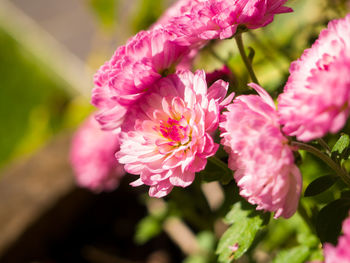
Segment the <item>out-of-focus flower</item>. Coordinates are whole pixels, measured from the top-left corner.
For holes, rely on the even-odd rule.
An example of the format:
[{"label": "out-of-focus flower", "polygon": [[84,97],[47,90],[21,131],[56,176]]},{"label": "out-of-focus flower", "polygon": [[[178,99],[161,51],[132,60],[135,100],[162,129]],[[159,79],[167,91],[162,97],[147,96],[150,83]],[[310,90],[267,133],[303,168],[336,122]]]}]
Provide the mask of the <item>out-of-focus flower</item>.
[{"label": "out-of-focus flower", "polygon": [[175,71],[177,65],[185,55],[189,54],[190,50],[187,46],[180,45],[175,42],[177,38],[175,33],[163,27],[148,31],[142,31],[129,40],[125,46],[118,48],[112,58],[103,65],[96,74],[94,79],[96,87],[93,91],[92,98],[92,103],[100,110],[96,117],[103,128],[109,130],[118,129],[122,123],[127,112],[152,86],[157,80]]},{"label": "out-of-focus flower", "polygon": [[70,158],[77,182],[80,186],[88,188],[96,192],[114,190],[118,185],[121,178],[125,173],[123,166],[115,159],[115,152],[119,150],[119,142],[118,135],[110,131],[102,131],[97,122],[91,115],[78,130],[73,138],[71,147]]},{"label": "out-of-focus flower", "polygon": [[327,29],[323,30],[317,40],[310,49],[305,50],[301,58],[291,64],[290,71],[290,76],[282,94],[278,98],[279,105],[278,110],[281,117],[281,124],[284,125],[283,130],[288,136],[296,136],[299,140],[306,141],[322,137],[328,132],[334,133],[339,131],[344,125],[349,114],[350,96],[350,14],[343,19],[335,20],[330,22]]},{"label": "out-of-focus flower", "polygon": [[230,82],[234,80],[234,76],[231,71],[226,64],[221,69],[215,70],[206,74],[206,79],[207,83],[209,86],[219,79],[226,80],[224,81]]},{"label": "out-of-focus flower", "polygon": [[325,263],[349,263],[350,261],[350,217],[348,217],[343,223],[343,231],[344,235],[339,238],[337,246],[333,246],[332,244],[327,244],[327,242],[324,246],[324,251]]},{"label": "out-of-focus flower", "polygon": [[184,38],[191,43],[202,42],[203,40],[218,39],[225,39],[233,36],[240,25],[250,29],[253,29],[265,26],[273,21],[274,15],[282,13],[291,12],[293,9],[283,6],[287,0],[206,0],[208,1],[192,0],[197,3],[191,5],[191,10],[186,9],[183,15],[175,17],[174,19],[170,20],[181,32]]},{"label": "out-of-focus flower", "polygon": [[228,84],[220,80],[216,82],[207,90],[207,86],[204,71],[198,71],[194,74],[189,71],[181,71],[159,80],[150,92],[146,94],[132,110],[129,117],[124,121],[120,150],[116,155],[120,163],[125,164],[125,170],[132,174],[141,175],[132,185],[137,186],[144,184],[150,186],[149,195],[155,197],[162,197],[168,194],[174,186],[187,187],[194,181],[195,173],[204,169],[208,158],[216,153],[218,145],[214,143],[211,133],[215,131],[219,122],[220,109],[232,100],[233,94],[224,100],[227,92]]},{"label": "out-of-focus flower", "polygon": [[301,190],[302,180],[299,170],[295,164],[293,154],[287,140],[281,133],[277,112],[273,101],[269,95],[261,88],[254,84],[250,85],[261,95],[243,95],[236,98],[227,108],[228,111],[223,113],[220,123],[222,142],[226,151],[229,153],[229,168],[235,171],[234,177],[240,189],[240,194],[259,209],[275,212],[275,218],[282,216],[287,218],[293,215],[297,208]]}]

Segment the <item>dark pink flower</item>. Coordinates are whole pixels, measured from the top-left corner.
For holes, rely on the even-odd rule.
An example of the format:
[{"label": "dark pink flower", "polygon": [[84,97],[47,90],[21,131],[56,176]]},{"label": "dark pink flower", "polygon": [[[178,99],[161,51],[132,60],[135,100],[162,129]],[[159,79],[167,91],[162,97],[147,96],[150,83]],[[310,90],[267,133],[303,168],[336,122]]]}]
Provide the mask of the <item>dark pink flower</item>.
[{"label": "dark pink flower", "polygon": [[288,218],[294,214],[297,209],[302,186],[302,181],[299,169],[294,163],[294,159],[292,151],[288,144],[288,140],[283,135],[280,130],[278,115],[273,101],[266,91],[254,84],[250,85],[261,95],[243,95],[236,98],[233,103],[227,106],[228,111],[223,113],[220,123],[222,142],[226,151],[229,153],[228,167],[235,171],[234,177],[240,189],[240,194],[259,209],[275,212],[275,218],[282,216]]},{"label": "dark pink flower", "polygon": [[125,173],[123,166],[115,159],[115,152],[119,150],[119,143],[118,134],[108,131],[102,131],[97,122],[91,115],[78,130],[73,138],[70,156],[72,165],[77,181],[80,186],[85,187],[97,192],[114,190],[118,185],[121,178]]},{"label": "dark pink flower", "polygon": [[175,71],[177,65],[185,55],[189,54],[190,50],[187,46],[180,45],[175,42],[177,35],[163,26],[153,30],[140,32],[128,41],[126,45],[118,48],[112,58],[101,67],[95,76],[95,88],[92,95],[92,103],[100,110],[96,117],[104,129],[118,129],[123,121],[126,113],[150,88],[157,80],[170,73]]},{"label": "dark pink flower", "polygon": [[226,80],[224,81],[230,82],[234,80],[234,77],[231,71],[228,67],[227,65],[223,65],[221,69],[215,70],[206,74],[206,80],[209,86],[219,79]]},{"label": "dark pink flower", "polygon": [[182,16],[178,16],[171,20],[170,20],[178,29],[183,34],[183,38],[192,43],[203,43],[203,41],[213,39],[225,39],[233,36],[240,25],[250,29],[253,29],[265,26],[273,21],[274,15],[282,13],[291,12],[292,10],[284,6],[286,0],[209,0],[205,1],[197,0],[192,1],[197,3],[191,5],[191,10],[187,10]]}]

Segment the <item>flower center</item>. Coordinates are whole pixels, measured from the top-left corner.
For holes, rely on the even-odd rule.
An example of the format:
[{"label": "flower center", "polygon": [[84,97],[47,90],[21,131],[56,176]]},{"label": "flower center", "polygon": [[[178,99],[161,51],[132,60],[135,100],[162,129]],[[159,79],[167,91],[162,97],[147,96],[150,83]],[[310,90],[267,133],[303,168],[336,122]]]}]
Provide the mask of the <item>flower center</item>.
[{"label": "flower center", "polygon": [[164,137],[176,142],[181,142],[181,143],[188,138],[188,128],[187,123],[183,117],[179,120],[174,119],[169,117],[167,121],[160,120],[160,131],[161,133]]}]

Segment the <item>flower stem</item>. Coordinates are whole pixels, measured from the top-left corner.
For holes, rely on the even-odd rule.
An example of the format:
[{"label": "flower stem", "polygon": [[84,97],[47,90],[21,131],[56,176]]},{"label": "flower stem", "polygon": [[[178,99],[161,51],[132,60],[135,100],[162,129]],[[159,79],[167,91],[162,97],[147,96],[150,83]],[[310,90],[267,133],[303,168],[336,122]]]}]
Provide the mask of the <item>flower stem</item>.
[{"label": "flower stem", "polygon": [[318,149],[310,145],[304,143],[298,142],[293,141],[292,143],[291,141],[291,146],[295,146],[299,149],[304,150],[316,156],[326,163],[329,167],[333,169],[339,177],[341,177],[344,182],[350,187],[350,177],[348,173],[335,162],[327,155],[322,152]]},{"label": "flower stem", "polygon": [[317,142],[325,149],[327,154],[330,155],[331,151],[331,150],[327,143],[321,138],[320,138],[316,140],[318,141]]},{"label": "flower stem", "polygon": [[259,84],[258,80],[256,76],[252,67],[251,62],[248,58],[244,50],[244,47],[242,39],[242,33],[237,33],[234,37],[239,50],[240,54],[245,65],[253,82],[257,84]]}]

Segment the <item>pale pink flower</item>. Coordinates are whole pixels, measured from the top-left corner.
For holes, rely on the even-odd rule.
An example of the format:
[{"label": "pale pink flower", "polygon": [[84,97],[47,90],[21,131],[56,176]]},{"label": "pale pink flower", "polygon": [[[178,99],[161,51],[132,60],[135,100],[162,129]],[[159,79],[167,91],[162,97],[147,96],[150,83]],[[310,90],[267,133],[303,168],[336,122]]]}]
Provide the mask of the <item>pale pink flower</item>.
[{"label": "pale pink flower", "polygon": [[339,131],[344,125],[349,115],[350,95],[350,14],[343,19],[335,20],[330,22],[327,29],[324,29],[317,40],[310,49],[305,50],[300,59],[292,63],[290,69],[290,76],[282,94],[278,98],[278,109],[281,119],[281,124],[284,125],[283,131],[290,136],[296,136],[298,140],[307,141],[322,137],[328,132],[335,133]]},{"label": "pale pink flower", "polygon": [[154,82],[170,73],[175,71],[176,66],[181,60],[186,55],[190,52],[189,46],[180,45],[174,41],[177,39],[176,34],[163,27],[148,31],[142,31],[129,40],[125,46],[118,48],[112,58],[103,65],[96,74],[94,78],[96,87],[93,91],[92,98],[92,103],[100,110],[96,117],[104,129],[110,130],[119,128],[124,119],[126,113],[152,86]]},{"label": "pale pink flower", "polygon": [[339,238],[337,246],[333,246],[332,244],[325,244],[324,247],[324,251],[325,263],[349,263],[350,261],[350,217],[343,222],[343,234],[344,235]]},{"label": "pale pink flower", "polygon": [[123,166],[115,158],[115,152],[119,150],[119,142],[118,135],[110,131],[102,131],[97,122],[91,115],[74,135],[71,148],[70,157],[73,169],[74,170],[77,182],[80,186],[85,187],[97,192],[114,190],[118,185],[121,178],[125,173]]},{"label": "pale pink flower", "polygon": [[228,88],[228,84],[220,80],[216,82],[207,90],[204,71],[198,71],[194,74],[189,71],[181,71],[162,79],[156,83],[150,92],[146,94],[132,110],[129,117],[124,121],[120,150],[116,155],[120,163],[125,164],[125,170],[132,174],[140,175],[139,179],[132,184],[133,186],[150,185],[149,194],[154,197],[162,197],[168,194],[174,186],[187,187],[194,181],[195,173],[205,169],[207,158],[214,155],[218,148],[211,135],[217,128],[219,121],[220,109],[232,100],[233,94],[224,100]]},{"label": "pale pink flower", "polygon": [[290,8],[283,6],[287,0],[206,0],[208,1],[192,0],[197,2],[196,4],[192,4],[191,10],[187,10],[182,16],[178,16],[171,20],[170,20],[178,29],[183,34],[183,38],[191,43],[200,42],[204,40],[217,39],[217,38],[224,39],[232,37],[240,25],[250,29],[253,29],[265,26],[273,21],[274,15],[282,13],[291,12]]},{"label": "pale pink flower", "polygon": [[298,168],[294,163],[294,159],[292,151],[288,144],[288,140],[284,137],[280,130],[278,115],[273,101],[266,91],[254,84],[249,84],[261,95],[243,95],[236,98],[227,108],[228,111],[223,113],[220,123],[222,142],[226,151],[229,153],[228,167],[235,171],[234,177],[240,189],[240,194],[259,209],[275,212],[275,218],[282,216],[287,218],[293,215],[297,208],[301,191],[302,179]]}]

